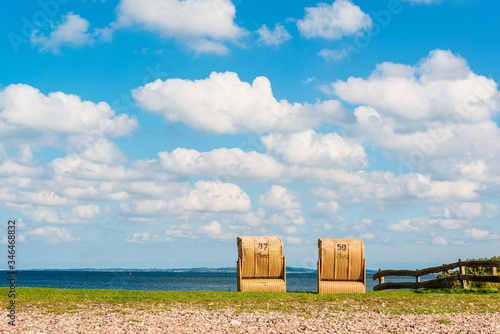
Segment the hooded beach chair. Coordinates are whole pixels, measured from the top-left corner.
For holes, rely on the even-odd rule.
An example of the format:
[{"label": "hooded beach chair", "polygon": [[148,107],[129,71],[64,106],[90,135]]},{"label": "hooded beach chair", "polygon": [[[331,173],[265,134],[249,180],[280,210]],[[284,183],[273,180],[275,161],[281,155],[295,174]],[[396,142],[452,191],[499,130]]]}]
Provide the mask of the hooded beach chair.
[{"label": "hooded beach chair", "polygon": [[283,246],[281,238],[275,236],[269,237],[252,237],[246,236],[244,237],[237,237],[238,254],[237,269],[237,291],[244,291],[267,292],[286,292],[286,279],[285,258],[283,254]]},{"label": "hooded beach chair", "polygon": [[318,265],[318,294],[348,293],[365,293],[366,289],[366,266],[364,256],[364,246],[362,240],[358,239],[333,239],[319,238],[318,243],[319,258]]}]

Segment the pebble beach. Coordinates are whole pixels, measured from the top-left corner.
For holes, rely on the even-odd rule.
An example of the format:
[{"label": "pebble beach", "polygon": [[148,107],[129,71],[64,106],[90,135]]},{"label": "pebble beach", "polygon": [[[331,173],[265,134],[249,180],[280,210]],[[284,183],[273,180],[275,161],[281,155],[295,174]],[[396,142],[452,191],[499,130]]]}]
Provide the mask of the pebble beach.
[{"label": "pebble beach", "polygon": [[184,333],[483,333],[487,334],[500,333],[500,313],[476,313],[472,312],[436,314],[395,314],[372,311],[347,312],[330,310],[327,308],[310,313],[286,312],[237,312],[232,309],[223,309],[215,311],[196,308],[191,309],[185,305],[181,306],[144,308],[143,307],[123,308],[119,306],[98,306],[84,307],[60,312],[40,307],[26,307],[17,314],[15,327],[9,325],[4,320],[0,327],[0,333],[56,333],[60,334],[67,333]]}]

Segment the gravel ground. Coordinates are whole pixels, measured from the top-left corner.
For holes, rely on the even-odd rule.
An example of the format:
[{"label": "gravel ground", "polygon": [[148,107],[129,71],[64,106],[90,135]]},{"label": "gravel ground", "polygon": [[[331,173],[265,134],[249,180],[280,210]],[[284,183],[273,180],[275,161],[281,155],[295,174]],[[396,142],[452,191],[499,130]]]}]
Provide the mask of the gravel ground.
[{"label": "gravel ground", "polygon": [[154,308],[145,309],[135,308],[120,308],[116,306],[95,306],[91,310],[87,307],[58,313],[51,312],[41,307],[34,307],[18,311],[16,315],[16,327],[10,326],[4,318],[0,326],[0,332],[7,333],[120,333],[318,333],[488,333],[500,333],[500,313],[457,313],[417,315],[413,314],[398,315],[375,312],[339,312],[326,309],[307,316],[290,313],[272,312],[237,313],[230,309],[215,311],[200,309],[188,309],[184,307],[175,307],[170,309]]}]

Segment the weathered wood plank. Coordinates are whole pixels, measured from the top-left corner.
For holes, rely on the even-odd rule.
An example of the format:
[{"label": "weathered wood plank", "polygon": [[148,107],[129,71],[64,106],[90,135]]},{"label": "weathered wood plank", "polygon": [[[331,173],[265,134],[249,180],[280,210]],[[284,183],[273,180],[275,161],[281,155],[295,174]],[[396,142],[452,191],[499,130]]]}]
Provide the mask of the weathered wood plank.
[{"label": "weathered wood plank", "polygon": [[394,276],[403,276],[416,277],[416,271],[412,270],[383,270],[374,274],[373,279],[373,280],[377,279],[381,277]]},{"label": "weathered wood plank", "polygon": [[487,282],[496,283],[500,283],[500,276],[496,275],[453,275],[416,283],[410,282],[390,282],[377,285],[373,288],[375,292],[376,291],[390,289],[415,289],[437,287],[441,285],[455,281],[461,280],[472,281]]},{"label": "weathered wood plank", "polygon": [[384,290],[389,289],[416,289],[417,287],[417,283],[407,282],[389,282],[385,283],[374,286],[374,291]]},{"label": "weathered wood plank", "polygon": [[500,276],[496,275],[459,275],[460,279],[470,281],[488,282],[495,283],[500,283]]},{"label": "weathered wood plank", "polygon": [[383,270],[378,272],[373,275],[373,280],[379,279],[380,277],[393,276],[401,276],[416,277],[445,271],[460,267],[460,266],[471,267],[500,267],[500,260],[468,260],[466,261],[458,262],[442,265],[443,266],[432,267],[420,270]]}]

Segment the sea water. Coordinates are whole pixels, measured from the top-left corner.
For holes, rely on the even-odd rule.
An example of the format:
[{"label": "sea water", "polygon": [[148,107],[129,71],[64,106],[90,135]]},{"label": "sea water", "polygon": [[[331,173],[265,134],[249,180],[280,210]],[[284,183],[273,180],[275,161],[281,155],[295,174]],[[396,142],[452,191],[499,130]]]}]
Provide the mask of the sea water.
[{"label": "sea water", "polygon": [[[218,273],[204,272],[200,273],[184,272],[140,271],[86,271],[74,270],[68,271],[58,270],[54,271],[46,270],[36,270],[34,271],[18,271],[16,285],[20,287],[35,287],[69,289],[106,289],[129,290],[170,291],[236,291],[237,287],[236,273]],[[286,273],[287,291],[308,292],[317,292],[317,273]],[[386,277],[384,282],[414,282],[415,278],[407,277]],[[366,290],[371,291],[378,282],[373,280],[373,272],[368,270]],[[8,287],[7,272],[3,271],[4,279],[1,280],[0,287]],[[434,278],[436,275],[428,275],[421,278],[421,281]]]}]

